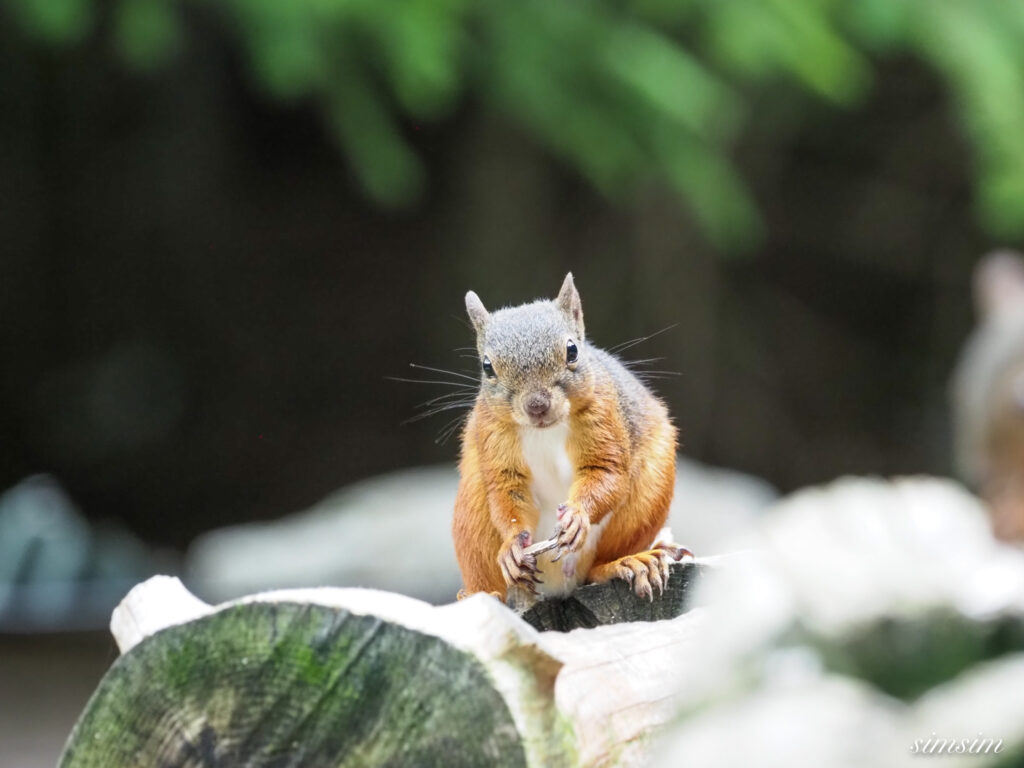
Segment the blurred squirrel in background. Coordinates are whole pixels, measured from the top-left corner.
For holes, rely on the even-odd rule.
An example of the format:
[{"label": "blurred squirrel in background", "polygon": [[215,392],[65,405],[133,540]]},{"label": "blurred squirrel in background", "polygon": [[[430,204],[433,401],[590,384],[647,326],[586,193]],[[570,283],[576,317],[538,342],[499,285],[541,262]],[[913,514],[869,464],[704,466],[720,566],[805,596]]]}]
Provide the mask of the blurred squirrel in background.
[{"label": "blurred squirrel in background", "polygon": [[[511,587],[531,596],[566,596],[582,583],[623,579],[632,583],[635,593],[650,598],[667,583],[669,560],[680,560],[689,551],[658,537],[666,521],[674,487],[677,435],[665,407],[616,357],[586,342],[581,301],[570,272],[555,301],[543,300],[489,313],[473,291],[466,294],[466,309],[475,329],[481,370],[480,390],[463,432],[460,477],[453,522],[455,548],[464,583],[460,598],[482,590],[505,600]],[[535,554],[526,551],[537,536],[557,536],[555,549]]]},{"label": "blurred squirrel in background", "polygon": [[974,279],[975,302],[980,322],[966,344],[954,374],[951,391],[957,464],[962,476],[977,488],[989,507],[995,536],[1005,541],[1024,542],[1024,262],[1019,254],[1009,251],[998,251],[985,256],[976,267]]}]

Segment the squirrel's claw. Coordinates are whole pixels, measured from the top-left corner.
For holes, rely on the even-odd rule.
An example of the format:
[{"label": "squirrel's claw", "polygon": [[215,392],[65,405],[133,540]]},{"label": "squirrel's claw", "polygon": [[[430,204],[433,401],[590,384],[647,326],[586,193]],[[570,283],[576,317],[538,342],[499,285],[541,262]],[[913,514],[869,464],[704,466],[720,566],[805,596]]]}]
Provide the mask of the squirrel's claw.
[{"label": "squirrel's claw", "polygon": [[653,592],[647,570],[642,565],[634,574],[634,591],[640,597],[647,597],[652,603],[653,599]]},{"label": "squirrel's claw", "polygon": [[509,540],[498,558],[498,565],[502,576],[507,586],[518,586],[536,595],[535,584],[543,583],[536,577],[539,572],[535,555],[528,554],[523,550],[530,545],[531,535],[529,531],[523,531],[514,536]]},{"label": "squirrel's claw", "polygon": [[669,543],[659,542],[654,545],[653,549],[661,550],[675,561],[680,561],[685,557],[695,558],[695,556],[690,550],[683,546]]},{"label": "squirrel's claw", "polygon": [[660,569],[660,573],[664,584],[667,584],[668,582],[670,572],[668,558],[660,558],[659,561]]},{"label": "squirrel's claw", "polygon": [[[662,564],[660,559],[648,565],[648,579],[652,586],[657,588],[659,596],[664,593],[664,583],[661,566]],[[653,600],[653,594],[650,594],[651,600]]]},{"label": "squirrel's claw", "polygon": [[558,510],[558,527],[557,531],[558,553],[552,560],[557,561],[564,555],[579,550],[582,546],[589,532],[590,524],[589,518],[575,507],[565,504],[560,504]]}]

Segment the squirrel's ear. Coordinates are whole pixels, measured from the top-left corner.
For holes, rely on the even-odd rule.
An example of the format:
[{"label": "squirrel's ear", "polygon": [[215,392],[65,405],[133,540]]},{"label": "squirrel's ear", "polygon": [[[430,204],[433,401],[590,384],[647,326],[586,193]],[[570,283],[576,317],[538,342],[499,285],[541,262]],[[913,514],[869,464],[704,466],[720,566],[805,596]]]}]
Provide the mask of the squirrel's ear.
[{"label": "squirrel's ear", "polygon": [[489,319],[489,314],[477,294],[472,291],[466,293],[465,302],[468,315],[475,329],[478,334],[482,333]]},{"label": "squirrel's ear", "polygon": [[997,250],[986,255],[977,264],[974,274],[974,288],[976,308],[979,315],[985,320],[1019,310],[1024,304],[1024,261],[1019,253],[1009,250]]},{"label": "squirrel's ear", "polygon": [[556,301],[557,306],[566,314],[576,329],[577,336],[582,339],[584,335],[584,326],[581,300],[578,292],[574,284],[572,273],[568,272],[565,278]]}]

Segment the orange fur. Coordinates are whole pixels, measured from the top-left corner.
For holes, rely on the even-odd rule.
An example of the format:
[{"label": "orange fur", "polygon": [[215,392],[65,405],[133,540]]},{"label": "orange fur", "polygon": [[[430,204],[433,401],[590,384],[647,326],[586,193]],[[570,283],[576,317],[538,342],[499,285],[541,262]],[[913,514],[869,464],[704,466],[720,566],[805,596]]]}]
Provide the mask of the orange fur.
[{"label": "orange fur", "polygon": [[[631,442],[613,382],[606,376],[598,376],[591,393],[574,401],[569,417],[569,455],[573,465],[573,479],[567,503],[583,512],[593,525],[612,515],[601,536],[587,581],[603,581],[616,575],[615,563],[650,548],[667,518],[674,487],[676,443],[676,432],[661,401],[647,393],[642,423],[634,425],[640,436]],[[467,594],[482,591],[506,595],[506,585],[496,559],[506,546],[522,530],[534,535],[539,513],[530,494],[530,473],[522,458],[518,428],[505,409],[494,407],[481,394],[464,429],[460,467],[461,480],[455,505],[453,528],[455,548]]]}]

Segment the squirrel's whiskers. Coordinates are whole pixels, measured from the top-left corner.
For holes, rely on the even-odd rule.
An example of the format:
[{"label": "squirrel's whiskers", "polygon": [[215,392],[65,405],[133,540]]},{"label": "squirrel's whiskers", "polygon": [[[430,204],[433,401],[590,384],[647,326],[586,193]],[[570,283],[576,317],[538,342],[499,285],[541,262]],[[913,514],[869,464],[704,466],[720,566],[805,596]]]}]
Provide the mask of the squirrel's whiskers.
[{"label": "squirrel's whiskers", "polygon": [[[386,376],[389,380],[433,386],[445,386],[453,390],[431,398],[415,406],[419,412],[402,422],[402,424],[413,423],[450,410],[468,410],[475,402],[478,385],[477,379],[465,373],[410,362],[410,367],[446,376],[454,376],[457,380],[437,379],[417,379],[405,377]],[[466,414],[460,414],[454,419],[448,422],[440,429],[435,442],[441,444],[447,441],[464,420]]]}]

